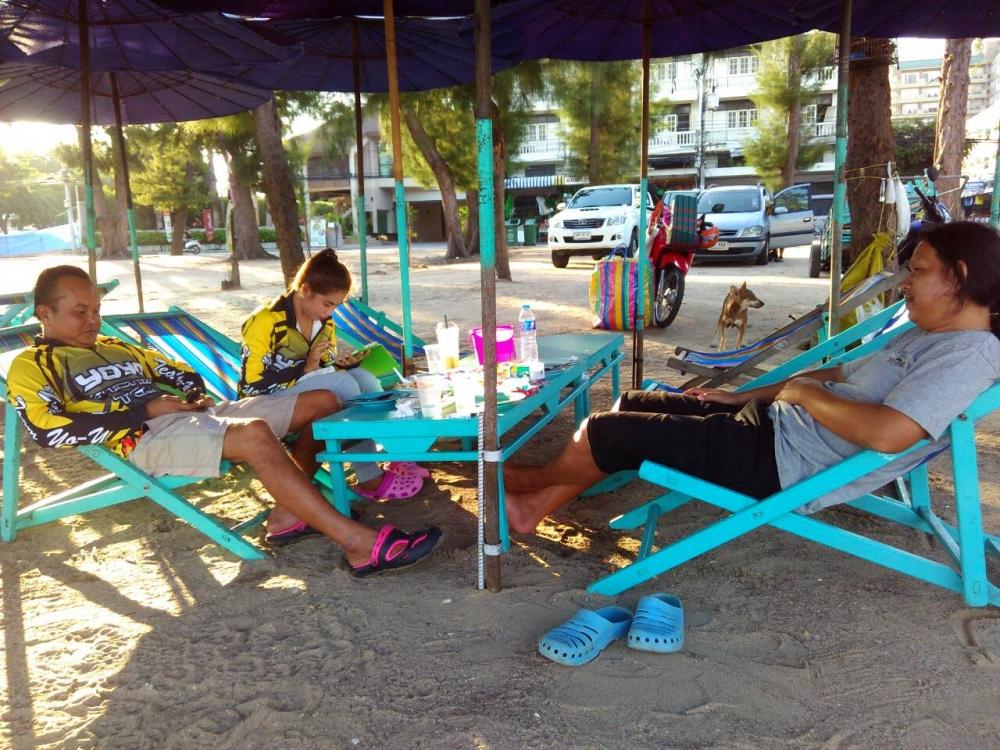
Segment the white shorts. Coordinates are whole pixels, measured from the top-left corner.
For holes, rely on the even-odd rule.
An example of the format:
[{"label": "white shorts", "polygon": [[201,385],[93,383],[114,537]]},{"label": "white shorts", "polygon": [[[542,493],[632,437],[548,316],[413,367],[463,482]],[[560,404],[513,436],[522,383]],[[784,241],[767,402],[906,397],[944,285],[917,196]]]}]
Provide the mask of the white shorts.
[{"label": "white shorts", "polygon": [[297,398],[296,394],[248,397],[238,401],[223,401],[203,412],[184,412],[168,414],[153,418],[145,423],[146,430],[129,456],[129,461],[152,476],[165,476],[219,477],[223,450],[224,436],[230,426],[241,424],[253,419],[263,419],[269,424],[276,437],[281,438],[288,434]]}]

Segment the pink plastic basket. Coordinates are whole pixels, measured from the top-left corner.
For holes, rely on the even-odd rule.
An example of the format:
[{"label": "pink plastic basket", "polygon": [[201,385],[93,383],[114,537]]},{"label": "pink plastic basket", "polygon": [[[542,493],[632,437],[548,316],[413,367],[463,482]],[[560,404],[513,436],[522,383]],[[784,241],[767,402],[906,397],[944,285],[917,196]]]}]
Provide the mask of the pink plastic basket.
[{"label": "pink plastic basket", "polygon": [[[514,337],[514,325],[497,325],[496,330],[496,359],[497,363],[516,360],[516,355]],[[484,364],[484,352],[482,332],[481,326],[470,329],[469,342],[474,349],[479,363]]]}]

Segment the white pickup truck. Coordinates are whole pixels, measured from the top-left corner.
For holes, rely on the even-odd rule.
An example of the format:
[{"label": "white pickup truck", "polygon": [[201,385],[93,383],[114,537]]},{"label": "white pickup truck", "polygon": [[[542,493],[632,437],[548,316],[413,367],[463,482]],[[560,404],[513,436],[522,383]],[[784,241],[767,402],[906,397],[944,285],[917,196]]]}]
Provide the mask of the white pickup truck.
[{"label": "white pickup truck", "polygon": [[[558,268],[566,267],[571,256],[590,255],[596,260],[605,256],[610,250],[619,245],[628,245],[630,257],[638,247],[638,233],[640,202],[640,186],[630,184],[588,186],[578,191],[567,204],[559,204],[559,211],[548,222],[548,244],[553,265]],[[651,193],[647,199],[647,211],[651,213],[656,201]]]}]

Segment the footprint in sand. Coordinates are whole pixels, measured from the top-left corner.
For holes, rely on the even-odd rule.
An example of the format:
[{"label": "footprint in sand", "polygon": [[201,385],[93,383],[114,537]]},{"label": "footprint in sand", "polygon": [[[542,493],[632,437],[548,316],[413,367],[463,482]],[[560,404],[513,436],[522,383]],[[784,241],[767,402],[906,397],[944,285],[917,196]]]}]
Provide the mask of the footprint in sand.
[{"label": "footprint in sand", "polygon": [[989,612],[963,610],[953,617],[960,641],[973,665],[986,668],[1000,668],[1000,614]]}]

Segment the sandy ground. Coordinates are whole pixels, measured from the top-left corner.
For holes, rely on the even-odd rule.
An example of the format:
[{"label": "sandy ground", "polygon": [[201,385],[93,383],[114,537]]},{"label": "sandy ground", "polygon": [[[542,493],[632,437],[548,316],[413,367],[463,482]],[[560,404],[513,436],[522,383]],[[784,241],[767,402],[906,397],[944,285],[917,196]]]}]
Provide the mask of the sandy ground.
[{"label": "sandy ground", "polygon": [[[646,748],[979,748],[1000,746],[1000,622],[995,611],[968,610],[958,596],[767,529],[611,600],[585,594],[587,583],[635,556],[638,539],[609,531],[607,519],[655,494],[643,482],[569,507],[503,558],[503,593],[478,592],[476,583],[474,471],[464,464],[434,466],[434,483],[411,502],[361,507],[362,517],[373,524],[384,518],[407,528],[430,521],[447,530],[440,551],[418,569],[361,584],[348,578],[336,547],[317,537],[292,545],[263,563],[240,563],[150,503],[134,503],[26,531],[13,544],[0,546],[1,624],[0,746],[14,748]],[[766,266],[696,266],[688,277],[687,297],[674,325],[647,338],[647,375],[667,376],[661,363],[678,343],[708,347],[727,285],[745,280],[767,305],[750,316],[749,339],[764,333],[825,298],[824,281],[807,279],[804,251],[790,251],[785,263]],[[643,654],[616,643],[590,665],[576,669],[557,666],[536,655],[536,638],[583,606],[634,605],[641,594],[670,591],[684,600],[688,625],[685,649],[670,656]],[[178,303],[233,336],[248,311],[280,288],[278,264],[264,261],[243,264],[244,291],[220,293],[221,256],[143,257],[148,310]],[[515,282],[498,286],[499,318],[513,322],[520,301],[534,304],[542,334],[586,329],[589,260],[556,271],[541,250],[520,249],[512,255]],[[442,312],[466,328],[479,320],[479,269],[474,263],[442,264],[440,248],[417,246],[412,281],[417,334],[428,335]],[[25,447],[21,485],[25,501],[44,496],[96,474],[73,453]],[[269,499],[249,473],[239,471],[190,492],[208,510],[237,523],[265,507]],[[980,431],[981,482],[987,527],[1000,529],[1000,424],[992,419]],[[398,316],[398,277],[392,247],[376,247],[372,257],[372,304]],[[845,511],[832,510],[822,517],[926,554],[929,542]],[[659,543],[687,535],[720,515],[694,504],[675,513],[660,528]],[[0,291],[29,287],[41,266],[64,259],[0,261]],[[523,450],[525,461],[542,461],[559,448],[573,427],[564,415]],[[123,284],[106,303],[106,312],[135,310],[129,263],[100,263],[101,278],[119,277]],[[947,516],[951,501],[948,465],[932,464],[937,504]],[[595,385],[594,407],[610,405],[609,384]]]}]

